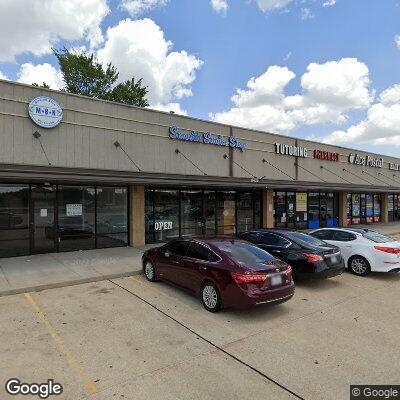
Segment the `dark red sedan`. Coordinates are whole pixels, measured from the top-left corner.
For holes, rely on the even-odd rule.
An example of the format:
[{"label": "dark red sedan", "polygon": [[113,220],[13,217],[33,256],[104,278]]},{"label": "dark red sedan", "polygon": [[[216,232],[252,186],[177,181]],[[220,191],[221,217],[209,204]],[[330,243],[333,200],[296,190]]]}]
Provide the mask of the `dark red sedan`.
[{"label": "dark red sedan", "polygon": [[243,240],[228,238],[211,238],[209,239],[179,239],[172,241],[161,247],[151,249],[145,252],[142,259],[144,274],[149,281],[163,280],[168,281],[188,290],[201,298],[204,306],[208,311],[215,312],[224,307],[246,308],[260,304],[285,302],[294,295],[294,286],[291,267],[285,263],[276,259],[267,252]]}]

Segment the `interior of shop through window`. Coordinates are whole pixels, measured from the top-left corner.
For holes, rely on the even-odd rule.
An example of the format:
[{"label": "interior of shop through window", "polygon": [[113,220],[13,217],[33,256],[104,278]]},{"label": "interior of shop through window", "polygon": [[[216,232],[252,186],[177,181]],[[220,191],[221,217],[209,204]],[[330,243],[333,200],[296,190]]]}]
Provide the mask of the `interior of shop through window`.
[{"label": "interior of shop through window", "polygon": [[163,242],[179,237],[188,237],[208,235],[226,235],[230,236],[251,229],[262,227],[262,191],[230,191],[196,190],[146,189],[145,200],[145,213],[146,243]]},{"label": "interior of shop through window", "polygon": [[53,185],[0,185],[0,256],[2,257],[61,251],[68,251],[110,247],[126,246],[128,242],[128,192],[126,187],[109,187]]},{"label": "interior of shop through window", "polygon": [[392,194],[388,195],[388,215],[389,221],[399,221],[400,219],[400,195],[398,194]]},{"label": "interior of shop through window", "polygon": [[283,229],[316,229],[322,227],[335,227],[339,226],[338,198],[338,193],[322,192],[298,192],[274,191],[275,221],[275,227]]},{"label": "interior of shop through window", "polygon": [[365,193],[355,193],[347,195],[347,224],[350,225],[377,223],[381,222],[381,195],[377,194]]}]

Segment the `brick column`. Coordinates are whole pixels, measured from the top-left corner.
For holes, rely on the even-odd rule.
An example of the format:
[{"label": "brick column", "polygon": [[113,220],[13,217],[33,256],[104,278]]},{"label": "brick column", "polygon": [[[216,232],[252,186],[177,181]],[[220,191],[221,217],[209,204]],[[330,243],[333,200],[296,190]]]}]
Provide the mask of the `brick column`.
[{"label": "brick column", "polygon": [[263,227],[266,228],[274,228],[274,211],[273,190],[271,189],[264,189],[263,192]]},{"label": "brick column", "polygon": [[381,195],[381,219],[382,223],[388,223],[389,221],[389,216],[388,212],[389,212],[388,208],[389,203],[388,198],[388,194],[386,193]]},{"label": "brick column", "polygon": [[129,223],[130,235],[130,246],[135,247],[145,246],[145,190],[144,186],[130,186],[130,219]]},{"label": "brick column", "polygon": [[339,226],[342,227],[346,227],[347,225],[347,193],[343,192],[340,192],[339,195]]}]

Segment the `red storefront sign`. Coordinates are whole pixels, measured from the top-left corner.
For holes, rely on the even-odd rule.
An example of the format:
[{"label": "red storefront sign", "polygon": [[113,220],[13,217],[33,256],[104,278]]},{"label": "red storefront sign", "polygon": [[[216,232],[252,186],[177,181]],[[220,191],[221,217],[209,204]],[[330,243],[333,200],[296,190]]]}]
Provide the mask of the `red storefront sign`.
[{"label": "red storefront sign", "polygon": [[326,151],[320,150],[314,150],[314,157],[315,159],[331,161],[338,162],[339,160],[339,153]]}]

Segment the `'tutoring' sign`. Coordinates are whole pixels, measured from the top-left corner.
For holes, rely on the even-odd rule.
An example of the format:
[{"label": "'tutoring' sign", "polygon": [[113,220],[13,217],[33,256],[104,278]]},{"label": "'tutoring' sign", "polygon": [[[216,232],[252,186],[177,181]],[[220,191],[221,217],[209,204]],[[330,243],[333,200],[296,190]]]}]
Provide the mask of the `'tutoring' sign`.
[{"label": "'tutoring' sign", "polygon": [[304,147],[283,144],[281,143],[275,143],[275,148],[276,154],[284,155],[307,158],[308,156],[308,149]]}]

